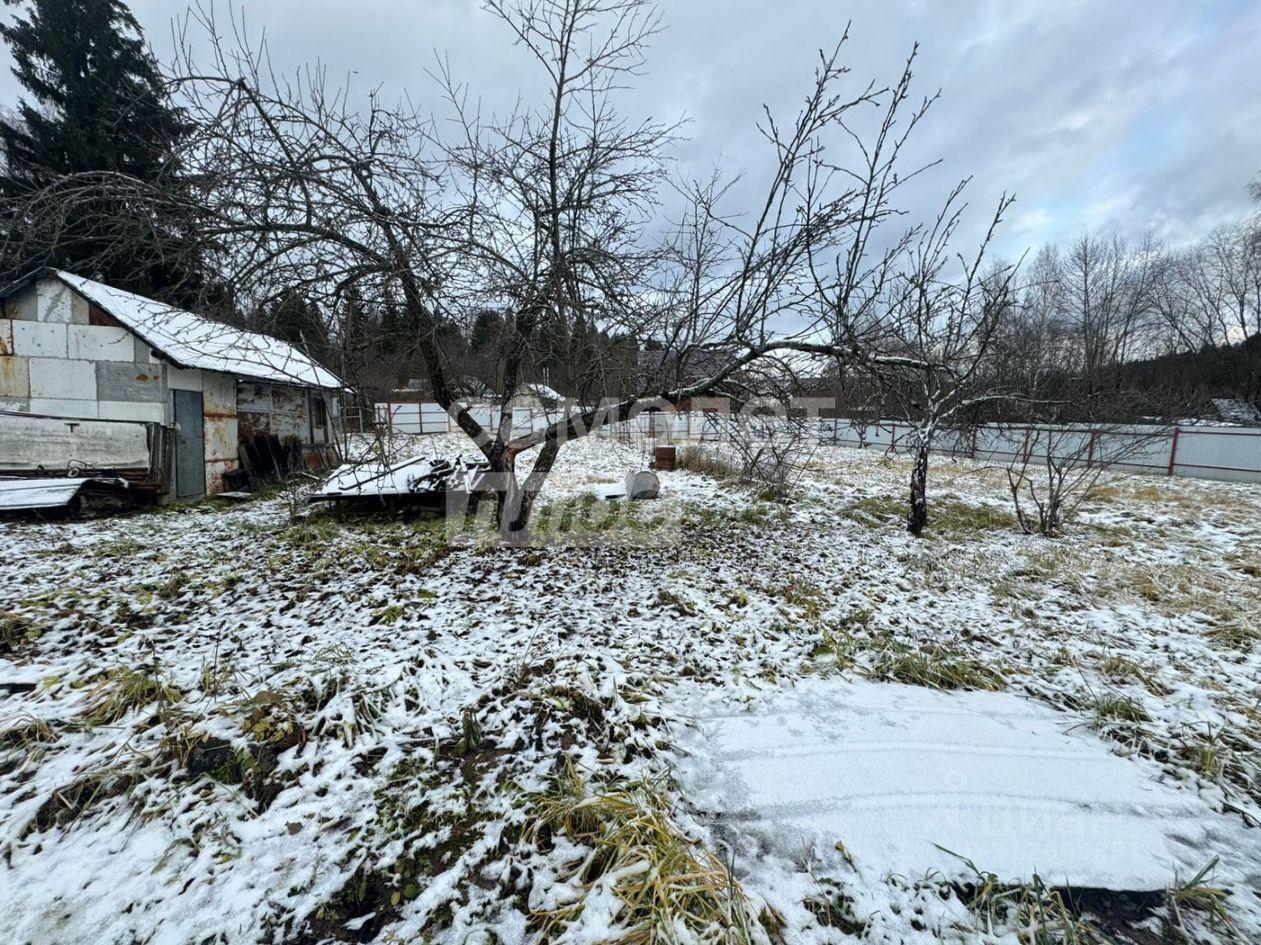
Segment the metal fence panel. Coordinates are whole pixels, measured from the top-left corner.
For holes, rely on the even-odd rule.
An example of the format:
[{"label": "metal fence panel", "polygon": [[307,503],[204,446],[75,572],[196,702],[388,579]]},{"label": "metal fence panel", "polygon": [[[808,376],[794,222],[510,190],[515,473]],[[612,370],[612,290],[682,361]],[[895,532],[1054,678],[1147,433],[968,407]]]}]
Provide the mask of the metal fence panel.
[{"label": "metal fence panel", "polygon": [[[1027,457],[1034,463],[1050,437],[1057,456],[1081,452],[1092,462],[1108,462],[1124,454],[1114,468],[1124,471],[1254,483],[1261,483],[1261,429],[1200,425],[1168,427],[1136,425],[1124,428],[1092,429],[1088,427],[1016,427],[1005,425],[981,427],[969,432],[942,431],[935,440],[934,452],[1003,464]],[[596,435],[621,439],[644,438],[667,442],[716,441],[725,435],[721,416],[710,412],[643,412],[621,423],[600,425]],[[865,424],[854,421],[816,418],[815,422],[820,442],[899,453],[910,448],[916,431],[910,424],[887,421]],[[427,434],[457,430],[454,423],[437,403],[375,404],[376,422],[398,433]],[[513,408],[512,431],[514,437],[542,429],[560,416],[526,408]],[[469,411],[484,428],[498,426],[499,409],[478,404]]]}]

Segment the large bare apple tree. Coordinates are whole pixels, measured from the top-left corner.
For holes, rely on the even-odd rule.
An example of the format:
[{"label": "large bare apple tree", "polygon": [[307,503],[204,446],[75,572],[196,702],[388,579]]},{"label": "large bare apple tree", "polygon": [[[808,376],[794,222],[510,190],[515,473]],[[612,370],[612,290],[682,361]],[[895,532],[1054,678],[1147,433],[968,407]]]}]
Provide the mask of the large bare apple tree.
[{"label": "large bare apple tree", "polygon": [[[378,92],[358,101],[316,67],[286,78],[273,70],[264,45],[251,45],[236,22],[217,22],[212,6],[193,11],[183,24],[187,41],[169,80],[195,131],[179,160],[197,187],[174,198],[123,181],[133,202],[194,199],[205,242],[239,299],[255,304],[292,294],[321,302],[325,312],[369,302],[399,314],[409,330],[430,391],[485,457],[498,481],[497,521],[507,535],[524,532],[537,496],[565,442],[644,409],[715,393],[757,394],[758,382],[803,356],[861,362],[865,369],[933,373],[943,369],[932,346],[883,347],[890,286],[913,285],[922,231],[904,220],[894,198],[923,167],[905,167],[904,145],[933,102],[911,96],[913,52],[888,85],[855,80],[841,61],[848,35],[820,55],[798,111],[786,117],[765,110],[760,125],[768,171],[759,179],[680,179],[671,163],[680,125],[627,116],[618,103],[641,70],[660,18],[649,0],[487,0],[483,8],[534,67],[517,104],[505,113],[489,113],[446,60],[435,60],[424,105]],[[614,342],[584,358],[582,408],[558,414],[545,429],[514,436],[509,410],[495,427],[483,426],[460,395],[465,387],[450,338],[468,336],[489,311],[497,327],[490,346],[499,403],[508,404],[545,358],[557,359],[554,338],[591,334]],[[634,355],[647,347],[663,352],[654,369],[642,370]]]}]

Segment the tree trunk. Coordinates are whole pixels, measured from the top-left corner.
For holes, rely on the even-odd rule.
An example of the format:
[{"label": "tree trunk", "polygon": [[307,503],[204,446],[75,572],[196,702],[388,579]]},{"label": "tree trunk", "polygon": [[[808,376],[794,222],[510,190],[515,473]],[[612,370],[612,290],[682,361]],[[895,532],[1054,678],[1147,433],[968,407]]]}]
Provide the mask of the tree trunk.
[{"label": "tree trunk", "polygon": [[918,537],[927,523],[927,499],[926,495],[929,458],[929,440],[917,437],[914,462],[910,483],[910,503],[908,519],[908,531]]},{"label": "tree trunk", "polygon": [[516,453],[506,449],[491,459],[492,471],[498,479],[498,490],[495,522],[501,538],[508,543],[516,545],[522,544],[529,539],[529,523],[536,499],[554,464],[559,451],[559,442],[550,438],[542,446],[531,471],[523,484],[518,481],[515,468]]}]

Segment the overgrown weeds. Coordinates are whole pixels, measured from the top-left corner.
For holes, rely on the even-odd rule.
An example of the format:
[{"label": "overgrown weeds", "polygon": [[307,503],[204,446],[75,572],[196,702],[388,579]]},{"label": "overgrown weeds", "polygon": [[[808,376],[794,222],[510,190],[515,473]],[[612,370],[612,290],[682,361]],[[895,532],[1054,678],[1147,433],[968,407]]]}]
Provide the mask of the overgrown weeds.
[{"label": "overgrown weeds", "polygon": [[[1018,524],[1014,515],[1003,509],[990,505],[975,505],[952,498],[943,497],[930,501],[925,535],[960,540],[985,532],[1017,529]],[[890,496],[868,496],[849,505],[842,513],[847,517],[867,525],[877,527],[904,527],[907,515],[907,499]]]},{"label": "overgrown weeds", "polygon": [[942,690],[1000,690],[1006,685],[1006,679],[1001,673],[979,661],[965,656],[947,647],[933,644],[912,648],[904,644],[896,644],[879,656],[870,672],[873,678],[900,682]]},{"label": "overgrown weeds", "polygon": [[41,633],[39,625],[34,619],[26,615],[11,611],[0,611],[0,654],[10,654],[15,653],[37,640]]},{"label": "overgrown weeds", "polygon": [[1161,682],[1155,668],[1146,664],[1142,664],[1118,654],[1113,654],[1104,658],[1099,665],[1100,673],[1114,683],[1138,683],[1154,696],[1166,696],[1172,691]]},{"label": "overgrown weeds", "polygon": [[528,836],[542,846],[553,846],[556,836],[578,845],[582,857],[568,864],[571,883],[582,892],[574,900],[534,913],[545,939],[579,920],[588,899],[598,890],[602,896],[609,893],[616,899],[615,930],[602,929],[603,941],[637,943],[689,941],[699,943],[748,943],[764,939],[778,916],[768,908],[754,918],[749,900],[725,863],[697,841],[687,838],[674,823],[664,786],[644,781],[618,782],[594,794],[574,765],[566,760],[546,791],[531,799],[535,814]]},{"label": "overgrown weeds", "polygon": [[676,463],[677,468],[708,476],[720,481],[734,480],[740,476],[740,469],[733,461],[714,450],[701,445],[686,445],[677,450]]},{"label": "overgrown weeds", "polygon": [[1225,889],[1211,885],[1207,881],[1216,867],[1218,860],[1215,856],[1195,877],[1184,883],[1174,883],[1166,892],[1170,938],[1177,942],[1190,942],[1195,940],[1193,926],[1199,923],[1190,921],[1192,915],[1206,919],[1210,927],[1216,930],[1224,930],[1229,934],[1233,933],[1234,925],[1226,907],[1230,893]]},{"label": "overgrown weeds", "polygon": [[1233,617],[1216,623],[1205,634],[1218,645],[1230,649],[1249,653],[1261,640],[1261,626],[1256,615],[1240,612]]},{"label": "overgrown weeds", "polygon": [[866,930],[866,923],[859,920],[855,914],[853,902],[842,884],[830,878],[822,878],[819,882],[817,891],[804,899],[802,904],[816,919],[822,925],[839,930],[847,936],[862,936]]},{"label": "overgrown weeds", "polygon": [[148,708],[160,709],[174,704],[182,698],[182,692],[158,677],[155,672],[148,669],[135,669],[120,667],[111,671],[93,685],[89,692],[86,706],[82,713],[83,720],[89,725],[102,725],[115,724],[133,712]]}]

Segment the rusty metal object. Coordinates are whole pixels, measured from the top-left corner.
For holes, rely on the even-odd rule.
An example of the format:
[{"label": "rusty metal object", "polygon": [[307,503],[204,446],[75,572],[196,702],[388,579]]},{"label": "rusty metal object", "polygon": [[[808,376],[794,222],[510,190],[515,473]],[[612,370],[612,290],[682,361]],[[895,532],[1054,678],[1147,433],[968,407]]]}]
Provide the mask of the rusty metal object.
[{"label": "rusty metal object", "polygon": [[671,471],[677,469],[677,448],[673,445],[659,445],[654,448],[653,468],[657,470],[666,471]]}]

